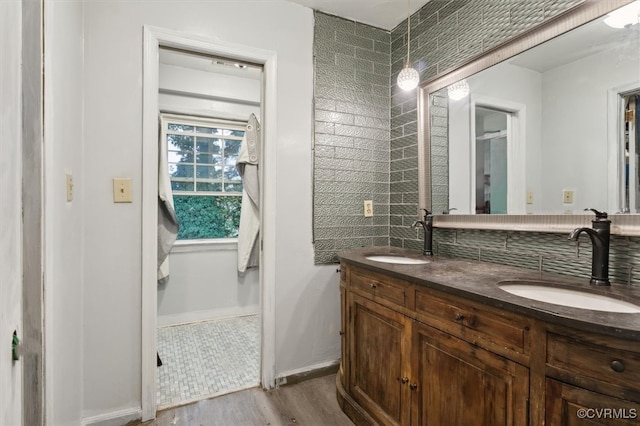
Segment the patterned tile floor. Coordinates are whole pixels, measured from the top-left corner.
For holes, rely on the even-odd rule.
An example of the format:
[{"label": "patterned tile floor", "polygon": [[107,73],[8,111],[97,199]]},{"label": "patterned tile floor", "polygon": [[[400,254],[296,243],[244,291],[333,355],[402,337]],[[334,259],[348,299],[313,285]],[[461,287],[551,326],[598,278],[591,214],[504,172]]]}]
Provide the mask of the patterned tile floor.
[{"label": "patterned tile floor", "polygon": [[157,368],[157,403],[159,408],[178,405],[212,396],[259,385],[259,331],[260,325],[258,315],[252,315],[183,325],[163,327],[158,328],[158,352],[163,364]]}]

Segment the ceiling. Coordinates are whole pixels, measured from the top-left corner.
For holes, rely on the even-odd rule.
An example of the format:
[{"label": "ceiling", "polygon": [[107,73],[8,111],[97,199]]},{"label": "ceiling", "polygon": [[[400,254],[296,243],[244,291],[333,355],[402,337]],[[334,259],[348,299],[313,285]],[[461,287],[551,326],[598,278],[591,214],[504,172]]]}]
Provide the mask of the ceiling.
[{"label": "ceiling", "polygon": [[[323,12],[377,27],[386,30],[391,30],[407,18],[408,4],[408,0],[287,0],[295,3]],[[430,0],[409,0],[409,5],[412,15]]]}]

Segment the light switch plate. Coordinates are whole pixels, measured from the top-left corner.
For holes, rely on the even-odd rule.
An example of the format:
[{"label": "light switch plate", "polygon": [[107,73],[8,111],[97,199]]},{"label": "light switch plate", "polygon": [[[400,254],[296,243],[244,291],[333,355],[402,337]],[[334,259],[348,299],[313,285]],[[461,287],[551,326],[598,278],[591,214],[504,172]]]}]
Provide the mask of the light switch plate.
[{"label": "light switch plate", "polygon": [[529,205],[533,204],[534,200],[534,195],[533,191],[527,191],[527,201],[526,201]]},{"label": "light switch plate", "polygon": [[364,200],[364,217],[372,217],[373,215],[373,205],[372,200]]},{"label": "light switch plate", "polygon": [[131,178],[113,178],[113,191],[114,203],[132,203],[131,182]]},{"label": "light switch plate", "polygon": [[73,177],[71,173],[67,173],[66,176],[66,201],[70,203],[73,199],[73,185],[74,187],[73,181]]}]

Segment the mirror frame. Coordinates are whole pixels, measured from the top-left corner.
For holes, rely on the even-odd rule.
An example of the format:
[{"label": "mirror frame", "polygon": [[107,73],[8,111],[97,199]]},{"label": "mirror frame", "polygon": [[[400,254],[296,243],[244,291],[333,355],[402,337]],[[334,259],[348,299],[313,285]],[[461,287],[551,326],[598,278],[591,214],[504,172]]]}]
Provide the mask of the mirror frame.
[{"label": "mirror frame", "polygon": [[[423,82],[418,90],[418,209],[431,209],[432,199],[430,120],[430,95],[435,92],[514,56],[540,44],[598,18],[633,1],[633,0],[587,0],[529,30],[456,67],[452,68],[441,75]],[[545,214],[511,215],[443,214],[434,216],[434,226],[438,228],[527,231],[538,232],[569,232],[577,227],[590,226],[593,215],[549,215]],[[640,214],[609,214],[612,221],[611,234],[630,236],[640,236]]]}]

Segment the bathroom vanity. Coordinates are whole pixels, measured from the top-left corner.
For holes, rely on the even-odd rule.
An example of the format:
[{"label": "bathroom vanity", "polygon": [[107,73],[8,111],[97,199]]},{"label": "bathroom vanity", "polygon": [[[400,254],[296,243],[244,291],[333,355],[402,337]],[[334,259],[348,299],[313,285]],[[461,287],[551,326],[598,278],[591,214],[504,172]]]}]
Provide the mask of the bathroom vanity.
[{"label": "bathroom vanity", "polygon": [[630,286],[612,285],[609,289],[590,286],[588,278],[580,279],[493,264],[428,256],[394,247],[365,247],[340,253],[340,272],[342,359],[337,379],[337,394],[340,407],[356,424],[389,425],[513,425],[640,424],[640,314],[589,310],[542,302],[514,295],[500,288],[500,283],[531,283],[584,291],[640,305],[640,291]]}]

